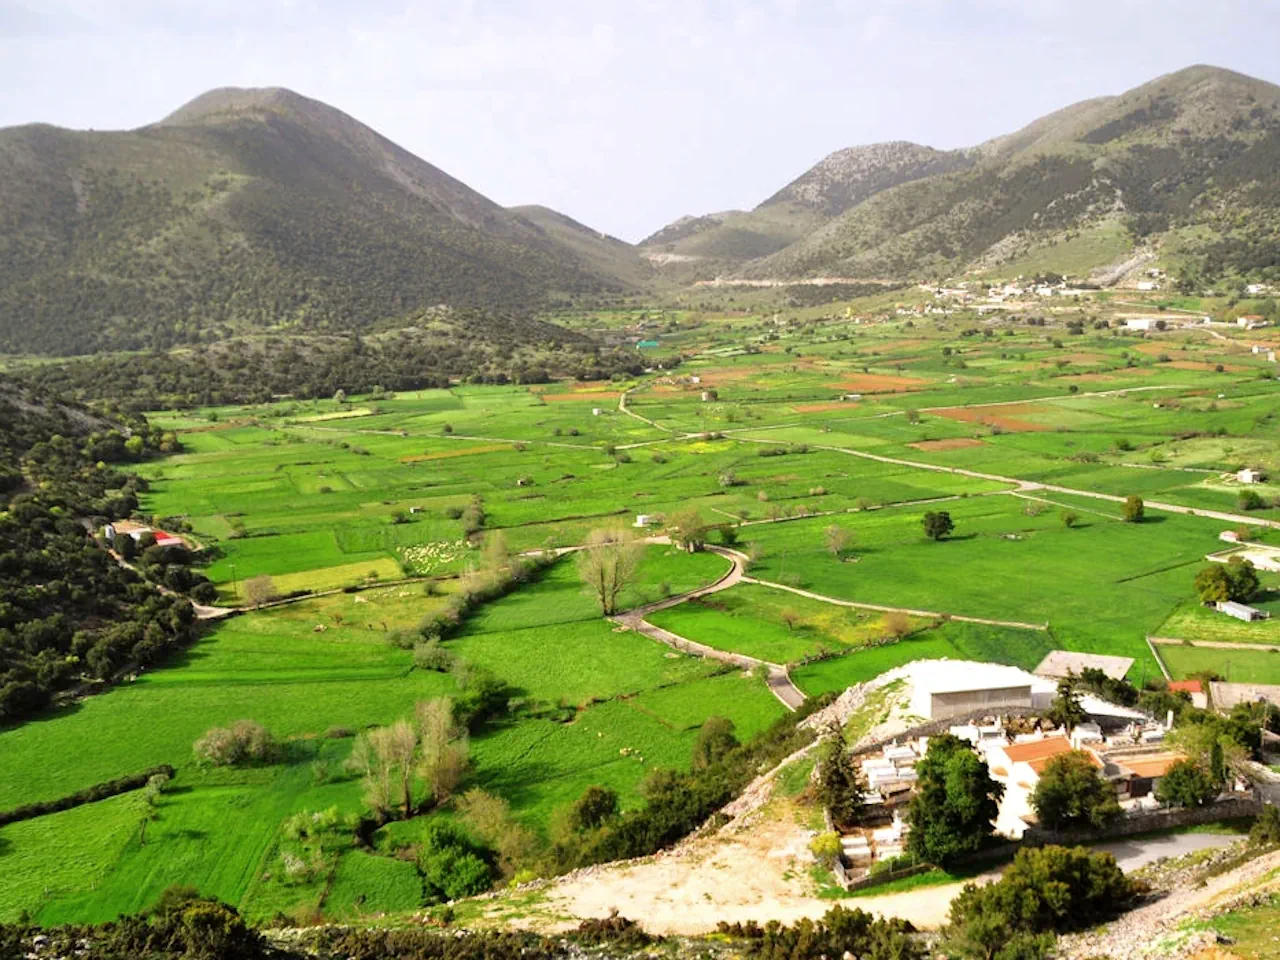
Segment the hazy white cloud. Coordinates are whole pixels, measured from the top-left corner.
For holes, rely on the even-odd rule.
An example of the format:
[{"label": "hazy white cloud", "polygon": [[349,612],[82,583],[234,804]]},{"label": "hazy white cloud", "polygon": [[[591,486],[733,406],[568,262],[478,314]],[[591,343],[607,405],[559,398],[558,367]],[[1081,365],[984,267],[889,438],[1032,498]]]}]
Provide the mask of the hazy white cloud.
[{"label": "hazy white cloud", "polygon": [[598,227],[634,240],[681,213],[754,205],[830,150],[885,139],[910,139],[945,147],[976,143],[1079,99],[1116,92],[1194,62],[1209,62],[1280,81],[1263,37],[1280,35],[1280,0],[752,0],[427,0],[111,0],[0,0],[0,125],[42,120],[75,127],[125,128],[152,122],[209,87],[280,84],[338,106],[502,203],[543,202]]}]

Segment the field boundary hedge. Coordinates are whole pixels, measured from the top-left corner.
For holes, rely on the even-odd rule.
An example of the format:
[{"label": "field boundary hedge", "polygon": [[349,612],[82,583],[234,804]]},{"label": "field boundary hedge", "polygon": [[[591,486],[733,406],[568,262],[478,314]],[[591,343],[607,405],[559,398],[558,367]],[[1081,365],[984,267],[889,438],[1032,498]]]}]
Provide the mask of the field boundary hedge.
[{"label": "field boundary hedge", "polygon": [[139,773],[99,783],[55,800],[24,805],[7,811],[0,812],[0,826],[31,819],[48,814],[64,811],[140,789],[145,786],[152,776],[163,775],[172,778],[176,773],[172,766],[166,764],[149,768]]}]

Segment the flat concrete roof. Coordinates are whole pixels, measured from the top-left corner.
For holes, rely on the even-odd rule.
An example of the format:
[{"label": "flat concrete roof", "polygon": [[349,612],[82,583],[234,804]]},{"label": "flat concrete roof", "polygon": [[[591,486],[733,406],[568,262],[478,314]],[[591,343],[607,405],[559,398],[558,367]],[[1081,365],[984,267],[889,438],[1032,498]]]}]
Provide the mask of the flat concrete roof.
[{"label": "flat concrete roof", "polygon": [[1214,707],[1223,711],[1228,711],[1238,703],[1247,703],[1265,700],[1280,706],[1280,685],[1215,682],[1210,683],[1210,693]]},{"label": "flat concrete roof", "polygon": [[1053,650],[1047,654],[1034,671],[1039,676],[1058,678],[1065,678],[1070,672],[1078,675],[1087,668],[1100,670],[1109,677],[1116,680],[1123,679],[1135,662],[1133,658],[1087,653],[1081,653],[1062,650]]}]

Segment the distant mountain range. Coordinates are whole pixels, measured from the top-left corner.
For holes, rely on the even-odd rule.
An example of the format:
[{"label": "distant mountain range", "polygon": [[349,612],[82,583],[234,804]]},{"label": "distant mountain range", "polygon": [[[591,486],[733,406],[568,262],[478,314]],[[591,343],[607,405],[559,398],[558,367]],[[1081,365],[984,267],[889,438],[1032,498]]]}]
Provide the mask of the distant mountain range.
[{"label": "distant mountain range", "polygon": [[850,148],[831,154],[753,209],[683,217],[633,247],[542,206],[503,208],[336,109],[282,89],[216,89],[155,124],[128,132],[79,132],[39,124],[0,130],[0,352],[71,354],[213,341],[260,329],[333,332],[410,325],[439,305],[528,314],[554,303],[646,292],[717,275],[786,280],[818,276],[900,280],[941,277],[972,269],[1080,272],[1152,254],[1189,275],[1232,273],[1280,280],[1280,87],[1217,68],[1197,66],[1158,79],[1122,95],[1087,101],[1053,113],[1010,135],[968,149],[943,151],[902,141]]},{"label": "distant mountain range", "polygon": [[1148,243],[1192,273],[1280,271],[1280,216],[1280,87],[1219,68],[1196,66],[1158,79],[1119,96],[1085,101],[1048,115],[1017,132],[968,149],[945,151],[899,141],[834,152],[754,209],[681,218],[641,242],[654,260],[701,266],[702,275],[722,273],[758,278],[799,278],[825,275],[867,279],[942,276],[977,267],[1056,262],[1065,270],[1099,267]]}]

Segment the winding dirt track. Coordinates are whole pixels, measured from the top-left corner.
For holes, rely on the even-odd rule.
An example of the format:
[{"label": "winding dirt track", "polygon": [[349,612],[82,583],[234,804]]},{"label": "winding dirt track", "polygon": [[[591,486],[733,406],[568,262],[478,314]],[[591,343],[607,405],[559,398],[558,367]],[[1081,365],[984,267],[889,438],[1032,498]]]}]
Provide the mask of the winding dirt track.
[{"label": "winding dirt track", "polygon": [[796,710],[807,698],[791,680],[785,666],[740,654],[723,651],[678,635],[649,623],[645,617],[684,602],[728,589],[744,580],[747,556],[738,551],[723,547],[708,545],[704,548],[728,559],[731,564],[730,570],[712,584],[627,611],[612,618],[615,623],[680,651],[726,663],[747,670],[763,666],[768,670],[767,684],[776,697],[790,710]]}]

